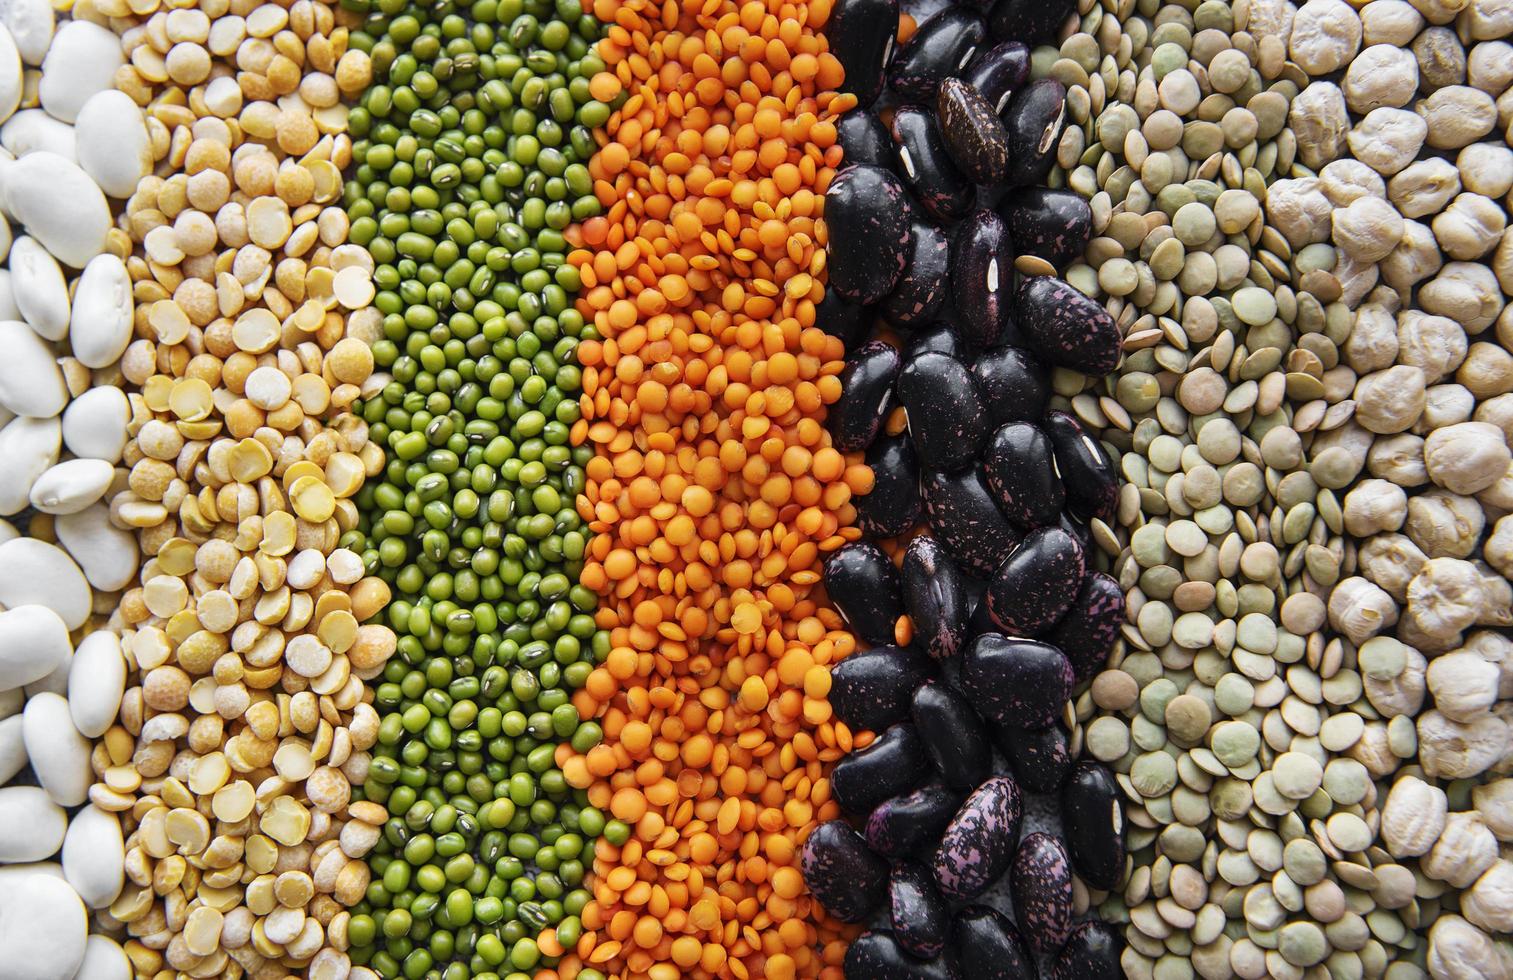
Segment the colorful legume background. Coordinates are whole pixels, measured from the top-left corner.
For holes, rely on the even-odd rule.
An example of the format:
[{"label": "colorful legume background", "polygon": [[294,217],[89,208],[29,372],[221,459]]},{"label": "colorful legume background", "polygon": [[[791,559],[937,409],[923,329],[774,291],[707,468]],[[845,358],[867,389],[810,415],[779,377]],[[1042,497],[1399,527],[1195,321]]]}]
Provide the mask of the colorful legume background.
[{"label": "colorful legume background", "polygon": [[0,12],[0,977],[24,979],[570,980],[1004,978],[1513,978],[1513,52],[1511,0],[472,0],[7,0]]}]

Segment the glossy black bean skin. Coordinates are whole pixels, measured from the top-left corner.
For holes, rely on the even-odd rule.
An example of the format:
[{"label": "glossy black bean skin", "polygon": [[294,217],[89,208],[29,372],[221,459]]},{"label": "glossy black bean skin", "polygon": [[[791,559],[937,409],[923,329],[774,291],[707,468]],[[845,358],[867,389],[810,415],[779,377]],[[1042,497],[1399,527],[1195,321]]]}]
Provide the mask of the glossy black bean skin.
[{"label": "glossy black bean skin", "polygon": [[1076,539],[1057,526],[1031,531],[993,576],[987,591],[988,612],[1006,635],[1038,636],[1055,625],[1075,601],[1086,569],[1084,549]]},{"label": "glossy black bean skin", "polygon": [[866,462],[873,472],[874,478],[873,488],[866,494],[852,499],[857,511],[857,525],[868,538],[893,538],[914,526],[920,516],[919,469],[912,442],[905,433],[895,436],[881,436],[867,449]]},{"label": "glossy black bean skin", "polygon": [[831,820],[816,828],[805,842],[800,858],[802,874],[810,891],[831,916],[846,922],[863,922],[886,898],[889,866],[869,848],[865,840],[843,820]]},{"label": "glossy black bean skin", "polygon": [[1029,945],[1036,954],[1054,953],[1065,943],[1071,931],[1073,911],[1072,866],[1064,844],[1056,837],[1040,832],[1033,832],[1024,837],[1015,856],[1011,871],[1011,889],[1015,911]]},{"label": "glossy black bean skin", "polygon": [[905,346],[903,356],[907,359],[927,351],[934,351],[946,354],[966,363],[974,358],[975,350],[963,335],[961,330],[952,322],[943,320],[912,329]]},{"label": "glossy black bean skin", "polygon": [[917,221],[913,224],[910,261],[893,290],[881,302],[879,309],[889,323],[905,328],[930,321],[945,304],[950,292],[950,236],[929,222]]},{"label": "glossy black bean skin", "polygon": [[836,122],[837,141],[843,149],[843,160],[845,164],[867,164],[897,173],[898,163],[893,141],[887,128],[873,111],[867,108],[858,107],[842,115]]},{"label": "glossy black bean skin", "polygon": [[944,354],[931,352],[914,356],[904,362],[895,385],[896,394],[908,414],[908,427],[921,467],[928,470],[957,470],[974,459],[985,435],[984,424],[985,408],[969,369],[961,362]]},{"label": "glossy black bean skin", "polygon": [[936,882],[942,894],[955,901],[969,900],[981,894],[1008,869],[1017,845],[1023,814],[1022,793],[1011,776],[992,776],[968,797],[945,831],[932,862]]},{"label": "glossy black bean skin", "polygon": [[970,905],[958,912],[953,923],[952,946],[957,951],[959,968],[965,980],[1036,980],[1035,964],[1020,932],[1009,918],[991,907],[983,905]]},{"label": "glossy black bean skin", "polygon": [[990,438],[983,454],[983,469],[987,484],[1000,508],[1011,521],[1031,529],[1056,523],[1066,495],[1055,470],[1051,440],[1039,427],[1029,422],[1009,422],[998,428]]},{"label": "glossy black bean skin", "polygon": [[940,955],[944,948],[950,924],[949,907],[940,894],[929,871],[918,863],[907,861],[895,866],[889,878],[889,898],[890,918],[896,941],[906,952],[923,959],[930,959]]},{"label": "glossy black bean skin", "polygon": [[931,852],[962,803],[964,795],[935,782],[880,803],[870,814],[865,827],[865,835],[868,845],[879,854],[896,860],[924,849],[924,853]]},{"label": "glossy black bean skin", "polygon": [[878,302],[893,288],[905,267],[909,253],[913,207],[906,188],[890,170],[865,164],[843,167],[830,184],[825,199],[825,218],[831,235],[828,256],[829,285],[847,299],[864,305]]},{"label": "glossy black bean skin", "polygon": [[979,471],[974,467],[955,474],[928,472],[922,476],[921,484],[925,515],[935,536],[966,573],[982,577],[990,575],[1013,551],[1021,538],[996,506]]},{"label": "glossy black bean skin", "polygon": [[987,24],[979,14],[959,7],[952,7],[941,11],[920,24],[914,35],[896,51],[888,71],[889,86],[900,100],[932,104],[936,90],[941,81],[960,72],[981,47],[987,35]]},{"label": "glossy black bean skin", "polygon": [[838,337],[843,343],[848,354],[852,352],[868,338],[875,317],[874,308],[850,303],[834,290],[826,290],[825,295],[816,307],[816,325],[827,334]]},{"label": "glossy black bean skin", "polygon": [[899,17],[899,0],[835,0],[827,30],[831,51],[842,64],[845,74],[839,90],[855,94],[860,106],[870,106],[882,92],[886,80],[885,71],[894,47]]},{"label": "glossy black bean skin", "polygon": [[967,217],[956,229],[951,262],[951,286],[956,308],[956,318],[971,345],[979,350],[998,345],[1010,318],[1013,300],[1014,250],[1005,222],[994,211],[979,209]]},{"label": "glossy black bean skin", "polygon": [[936,674],[936,665],[918,650],[882,644],[852,654],[835,664],[831,672],[831,688],[829,699],[836,716],[853,729],[879,731],[910,717],[912,696],[916,687]]},{"label": "glossy black bean skin", "polygon": [[848,947],[843,964],[845,980],[954,980],[958,975],[948,957],[942,956],[928,961],[918,959],[905,952],[890,929],[874,929],[862,934]]},{"label": "glossy black bean skin", "polygon": [[1056,150],[1065,124],[1065,87],[1058,81],[1046,77],[1030,83],[1014,92],[1002,117],[1008,134],[1010,159],[1006,182],[1013,186],[1037,185],[1044,181],[1054,163]]},{"label": "glossy black bean skin", "polygon": [[1010,346],[996,346],[984,352],[973,365],[973,373],[984,396],[988,411],[989,424],[996,428],[1009,421],[1036,421],[1043,415],[1051,392],[1049,371],[1026,349]]},{"label": "glossy black bean skin", "polygon": [[1072,690],[1073,678],[1070,664],[1059,649],[1039,641],[985,634],[975,638],[962,653],[960,688],[982,717],[1021,729],[1043,729],[1055,722]]},{"label": "glossy black bean skin", "polygon": [[1120,361],[1122,342],[1118,327],[1104,307],[1062,280],[1047,276],[1034,276],[1022,280],[1017,293],[1018,324],[1028,347],[1048,363],[1100,377],[1114,370]]},{"label": "glossy black bean skin", "polygon": [[1089,239],[1092,221],[1091,208],[1085,199],[1074,191],[1039,187],[1020,187],[1008,193],[999,205],[998,211],[1005,220],[1019,253],[1039,256],[1060,269],[1083,254]]},{"label": "glossy black bean skin", "polygon": [[1120,788],[1107,768],[1093,760],[1083,760],[1075,764],[1062,785],[1060,793],[1064,831],[1073,866],[1079,875],[1090,887],[1107,890],[1118,887],[1123,879],[1125,867],[1125,825]]},{"label": "glossy black bean skin", "polygon": [[975,196],[975,190],[972,184],[951,159],[933,112],[920,106],[906,105],[895,111],[891,129],[899,162],[898,169],[900,176],[927,213],[941,223],[954,222],[968,212]]},{"label": "glossy black bean skin", "polygon": [[1050,980],[1123,980],[1125,975],[1121,961],[1123,942],[1116,928],[1106,923],[1094,920],[1081,923],[1074,927],[1067,942],[1057,956],[1053,965]]},{"label": "glossy black bean skin", "polygon": [[987,99],[973,87],[960,79],[947,78],[940,83],[936,104],[939,122],[950,155],[960,171],[978,185],[996,185],[1004,179],[1009,164],[1008,135],[1001,120]]},{"label": "glossy black bean skin", "polygon": [[894,383],[901,365],[901,359],[896,349],[882,341],[870,341],[857,348],[847,359],[839,377],[842,388],[842,397],[830,408],[827,422],[837,450],[843,452],[865,451],[880,432],[892,399]]},{"label": "glossy black bean skin", "polygon": [[1059,30],[1075,7],[1075,0],[998,0],[989,17],[992,36],[998,40],[1017,40],[1029,45],[1052,42]]},{"label": "glossy black bean skin", "polygon": [[841,546],[825,563],[823,578],[827,594],[854,632],[869,643],[884,644],[893,640],[895,622],[903,612],[901,585],[897,567],[872,542],[858,541]]},{"label": "glossy black bean skin", "polygon": [[1015,777],[1026,790],[1038,793],[1053,793],[1059,789],[1073,762],[1066,733],[1058,724],[1039,730],[1026,730],[994,725],[993,734],[994,743],[1005,756]]},{"label": "glossy black bean skin", "polygon": [[1010,40],[1002,42],[975,57],[962,78],[976,89],[992,107],[995,113],[1002,114],[1013,92],[1024,84],[1030,73],[1030,50],[1023,42]]},{"label": "glossy black bean skin", "polygon": [[938,660],[948,659],[956,655],[965,639],[970,612],[970,599],[965,581],[956,563],[936,539],[928,535],[919,535],[908,544],[900,570],[905,607],[913,625],[915,643],[923,647],[930,656]]},{"label": "glossy black bean skin", "polygon": [[1047,638],[1068,656],[1079,683],[1092,677],[1104,667],[1125,619],[1125,594],[1114,579],[1102,572],[1090,571],[1084,579],[1076,601]]},{"label": "glossy black bean skin", "polygon": [[931,765],[921,740],[912,724],[900,723],[890,727],[865,748],[851,753],[836,764],[831,774],[831,786],[834,799],[843,812],[854,814],[867,813],[888,798],[903,794],[923,782],[930,772]]},{"label": "glossy black bean skin", "polygon": [[1053,443],[1057,465],[1068,494],[1069,510],[1083,519],[1095,517],[1106,521],[1111,520],[1117,507],[1118,491],[1118,478],[1112,461],[1099,442],[1088,433],[1074,415],[1058,410],[1047,412],[1042,424]]},{"label": "glossy black bean skin", "polygon": [[912,717],[929,756],[948,787],[963,791],[974,789],[988,774],[992,759],[986,728],[964,696],[946,682],[933,681],[920,685],[913,694]]}]

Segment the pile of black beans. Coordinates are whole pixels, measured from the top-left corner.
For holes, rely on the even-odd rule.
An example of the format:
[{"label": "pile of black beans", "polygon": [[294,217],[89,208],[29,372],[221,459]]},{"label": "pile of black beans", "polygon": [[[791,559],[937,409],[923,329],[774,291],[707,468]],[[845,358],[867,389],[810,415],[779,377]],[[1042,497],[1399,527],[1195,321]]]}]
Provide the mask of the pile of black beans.
[{"label": "pile of black beans", "polygon": [[[831,794],[848,819],[824,823],[804,844],[803,871],[812,893],[835,919],[878,924],[852,944],[844,962],[847,980],[959,977],[969,980],[1034,977],[1042,961],[1056,980],[1120,977],[1118,933],[1102,923],[1074,921],[1073,876],[1094,890],[1116,888],[1126,871],[1120,795],[1111,773],[1093,761],[1076,762],[1061,720],[1074,689],[1101,669],[1125,619],[1122,589],[1090,564],[1090,521],[1112,521],[1118,482],[1107,454],[1070,413],[1049,409],[1053,368],[1104,376],[1120,361],[1121,333],[1107,311],[1052,274],[1016,275],[1016,258],[1034,256],[1023,268],[1049,273],[1081,254],[1089,237],[1091,210],[1077,193],[1043,187],[1062,130],[1065,90],[1056,80],[1028,81],[1031,45],[1051,41],[1071,10],[1070,0],[1005,0],[956,4],[934,14],[895,50],[898,0],[836,0],[829,35],[861,105],[838,122],[847,161],[826,193],[830,286],[818,322],[848,342],[842,397],[829,414],[835,446],[845,452],[865,452],[876,486],[856,504],[865,539],[837,550],[824,569],[827,593],[867,648],[834,666],[829,697],[837,718],[877,737],[833,768]],[[1027,794],[1043,794],[1059,810],[1062,835],[1022,831]],[[983,898],[1005,875],[1017,924]],[[909,540],[900,567],[878,547],[887,539]],[[886,420],[898,405],[906,411],[906,430],[892,434]],[[883,325],[897,344],[870,336]]]}]

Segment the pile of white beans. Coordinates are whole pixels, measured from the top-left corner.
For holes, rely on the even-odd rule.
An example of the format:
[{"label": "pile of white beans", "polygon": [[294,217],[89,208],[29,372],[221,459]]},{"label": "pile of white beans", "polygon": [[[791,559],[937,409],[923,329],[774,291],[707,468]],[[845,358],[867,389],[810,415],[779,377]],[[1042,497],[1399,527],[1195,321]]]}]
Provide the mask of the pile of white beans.
[{"label": "pile of white beans", "polygon": [[90,935],[90,910],[107,908],[123,887],[124,845],[118,818],[90,803],[92,743],[115,721],[127,676],[118,636],[103,627],[137,569],[135,536],[111,524],[106,501],[126,480],[120,462],[132,412],[116,366],[133,333],[133,297],[125,263],[131,242],[113,226],[110,198],[128,196],[153,164],[148,132],[139,107],[111,86],[122,57],[120,41],[109,28],[83,20],[57,20],[49,0],[13,0],[0,6],[0,260],[0,446],[0,637],[0,965],[3,976],[57,980],[117,980],[133,972],[120,946],[104,935]]}]

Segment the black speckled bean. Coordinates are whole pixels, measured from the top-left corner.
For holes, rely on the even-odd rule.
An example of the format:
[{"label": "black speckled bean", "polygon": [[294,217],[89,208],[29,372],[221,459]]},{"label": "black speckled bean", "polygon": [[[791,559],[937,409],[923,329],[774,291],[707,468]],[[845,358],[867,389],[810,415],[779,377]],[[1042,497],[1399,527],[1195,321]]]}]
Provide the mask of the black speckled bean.
[{"label": "black speckled bean", "polygon": [[832,52],[844,68],[844,79],[840,86],[840,91],[854,93],[861,106],[870,106],[882,92],[885,82],[885,71],[894,48],[900,11],[898,0],[835,0],[826,31]]},{"label": "black speckled bean", "polygon": [[1005,41],[978,55],[969,66],[963,78],[978,91],[991,106],[994,112],[1001,115],[1014,91],[1024,84],[1030,73],[1030,49],[1020,41]]},{"label": "black speckled bean", "polygon": [[921,467],[928,470],[955,470],[973,461],[986,435],[982,400],[969,369],[959,361],[946,355],[932,352],[917,355],[903,362],[895,387],[900,402],[907,411],[908,427]]},{"label": "black speckled bean", "polygon": [[897,158],[894,144],[888,129],[871,109],[858,107],[845,113],[836,121],[836,138],[843,151],[844,164],[867,164],[897,173]]},{"label": "black speckled bean", "polygon": [[1066,848],[1059,838],[1041,832],[1033,832],[1023,838],[1012,864],[1010,880],[1014,909],[1031,949],[1038,954],[1054,953],[1066,942],[1072,926],[1073,906],[1072,867]]},{"label": "black speckled bean", "polygon": [[877,806],[869,816],[865,829],[866,840],[872,849],[883,856],[896,859],[915,853],[921,849],[932,850],[961,805],[963,795],[937,782],[928,784],[908,793],[885,801]]},{"label": "black speckled bean", "polygon": [[1043,78],[1015,90],[1002,117],[1009,137],[1010,162],[1006,182],[1014,187],[1041,184],[1050,172],[1065,123],[1065,85],[1054,79]]},{"label": "black speckled bean", "polygon": [[913,690],[936,674],[936,665],[918,650],[882,644],[843,658],[832,667],[829,701],[837,717],[854,730],[880,731],[895,723],[910,718]]},{"label": "black speckled bean", "polygon": [[1090,679],[1103,668],[1125,621],[1125,594],[1116,581],[1103,572],[1090,571],[1085,577],[1076,601],[1047,638],[1062,650],[1071,661],[1078,683]]},{"label": "black speckled bean", "polygon": [[1006,222],[1019,254],[1037,255],[1059,268],[1082,256],[1090,237],[1092,218],[1090,206],[1080,194],[1070,190],[1039,187],[1021,187],[1012,191],[1000,202],[999,212]]},{"label": "black speckled bean", "polygon": [[1035,963],[1018,929],[1007,916],[986,905],[971,905],[962,909],[954,920],[951,941],[959,959],[959,966],[964,980],[1036,980]]},{"label": "black speckled bean", "polygon": [[995,185],[1003,181],[1008,167],[1008,135],[1001,120],[987,99],[972,86],[956,78],[947,78],[941,82],[937,98],[937,110],[941,129],[950,155],[963,174],[978,185]]},{"label": "black speckled bean", "polygon": [[873,929],[856,938],[847,949],[843,965],[844,977],[848,980],[955,980],[958,975],[947,955],[930,960],[921,960],[904,952],[892,931],[887,929]]},{"label": "black speckled bean", "polygon": [[1001,217],[991,210],[979,209],[966,218],[956,229],[951,262],[951,286],[955,302],[957,323],[962,327],[971,346],[979,350],[999,344],[1010,321],[1013,298],[1013,248],[1007,228]]},{"label": "black speckled bean", "polygon": [[831,786],[834,799],[843,812],[854,814],[867,813],[888,798],[906,793],[924,781],[930,772],[931,766],[922,742],[912,724],[900,723],[890,727],[865,748],[847,755],[837,763],[831,773]]},{"label": "black speckled bean", "polygon": [[1039,427],[1029,422],[1009,422],[997,429],[990,439],[983,455],[983,468],[988,487],[992,491],[999,506],[1010,520],[1024,527],[1042,527],[1057,523],[1065,497],[1064,490],[1055,470],[1051,440]]},{"label": "black speckled bean", "polygon": [[993,728],[994,742],[1007,760],[1016,778],[1027,791],[1038,793],[1054,793],[1059,789],[1073,762],[1066,733],[1057,723],[1041,730],[1023,730],[1000,725]]},{"label": "black speckled bean", "polygon": [[1021,41],[1028,45],[1052,42],[1076,6],[1075,0],[999,0],[990,14],[990,25],[994,39]]},{"label": "black speckled bean", "polygon": [[946,550],[968,574],[984,577],[990,575],[1012,552],[1021,538],[996,506],[980,472],[974,467],[955,474],[928,472],[920,479],[925,515],[935,536]]},{"label": "black speckled bean", "polygon": [[844,922],[863,922],[883,901],[886,895],[889,871],[887,863],[870,850],[865,840],[842,820],[832,820],[818,826],[806,840],[800,856],[800,868],[809,890],[831,916]]},{"label": "black speckled bean", "polygon": [[913,225],[911,253],[908,266],[893,289],[880,305],[880,310],[889,323],[905,328],[930,321],[945,304],[950,292],[950,238],[944,231],[927,222],[917,221]]},{"label": "black speckled bean", "polygon": [[901,364],[897,349],[881,341],[870,341],[860,346],[848,357],[839,377],[842,388],[842,396],[829,410],[827,421],[837,450],[843,452],[865,451],[881,430],[893,396],[893,389]]},{"label": "black speckled bean", "polygon": [[932,860],[937,885],[944,896],[957,901],[969,900],[981,894],[1008,869],[1017,846],[1023,811],[1022,794],[1017,784],[1009,775],[992,776],[969,796],[946,830]]},{"label": "black speckled bean", "polygon": [[1042,417],[1051,392],[1049,372],[1028,350],[1011,346],[997,346],[986,351],[978,358],[972,370],[986,401],[989,424],[995,428],[1009,421],[1036,421]]},{"label": "black speckled bean", "polygon": [[1057,623],[1075,601],[1086,569],[1083,546],[1059,526],[1031,531],[994,574],[987,591],[988,612],[1006,635],[1035,636],[1048,630]]},{"label": "black speckled bean", "polygon": [[889,880],[889,898],[890,918],[896,940],[905,951],[923,959],[931,959],[942,954],[950,925],[950,909],[940,894],[929,871],[916,862],[906,861],[894,867]]},{"label": "black speckled bean", "polygon": [[913,208],[905,187],[891,171],[865,164],[843,167],[830,184],[825,197],[825,217],[830,236],[828,255],[829,286],[851,301],[866,304],[878,302],[892,289],[903,271],[909,254]]},{"label": "black speckled bean", "polygon": [[1122,346],[1121,336],[1117,325],[1104,307],[1064,281],[1050,276],[1032,276],[1021,281],[1017,298],[1018,326],[1028,346],[1048,363],[1100,377],[1114,370],[1119,363]]},{"label": "black speckled bean", "polygon": [[942,660],[955,656],[966,638],[970,598],[962,575],[955,562],[936,539],[928,535],[919,535],[908,544],[901,567],[904,602],[914,628],[914,642],[922,646],[931,657]]},{"label": "black speckled bean", "polygon": [[913,720],[928,753],[947,786],[964,791],[975,788],[988,774],[993,756],[985,727],[965,697],[948,683],[932,681],[921,685],[914,693],[912,705]]},{"label": "black speckled bean", "polygon": [[1073,865],[1081,878],[1092,888],[1108,890],[1118,887],[1125,875],[1125,827],[1120,788],[1107,768],[1093,760],[1083,760],[1076,764],[1063,783],[1060,794],[1064,830]]},{"label": "black speckled bean", "polygon": [[906,434],[879,437],[867,450],[866,462],[873,472],[873,488],[866,494],[852,499],[857,511],[857,525],[867,537],[888,538],[897,536],[914,526],[920,516],[919,469],[912,442]]},{"label": "black speckled bean", "polygon": [[852,630],[869,643],[884,644],[893,640],[895,623],[904,610],[900,578],[896,566],[872,542],[859,541],[849,543],[836,550],[825,563],[823,577],[827,594]]},{"label": "black speckled bean", "polygon": [[1051,980],[1123,980],[1125,974],[1121,961],[1123,942],[1116,928],[1107,923],[1099,921],[1086,921],[1074,927],[1067,942],[1057,956],[1052,968]]},{"label": "black speckled bean", "polygon": [[974,639],[962,654],[960,685],[969,700],[983,717],[1015,728],[1042,729],[1056,722],[1073,688],[1072,669],[1064,654],[1053,646],[1039,641],[985,634]]},{"label": "black speckled bean", "polygon": [[925,210],[939,222],[948,223],[956,221],[970,210],[975,194],[974,186],[952,161],[933,113],[924,107],[907,105],[895,110],[891,131],[897,150],[899,175]]},{"label": "black speckled bean", "polygon": [[950,7],[932,16],[920,24],[914,35],[897,50],[888,71],[889,86],[901,100],[932,104],[940,82],[964,69],[983,44],[987,35],[987,24],[979,14],[960,7]]},{"label": "black speckled bean", "polygon": [[873,308],[850,303],[834,290],[826,290],[824,296],[816,308],[816,325],[826,333],[841,339],[848,354],[852,352],[868,338],[875,316]]},{"label": "black speckled bean", "polygon": [[1096,517],[1105,521],[1112,520],[1117,506],[1118,480],[1112,461],[1097,440],[1091,436],[1075,417],[1064,411],[1054,410],[1047,413],[1042,423],[1053,444],[1057,466],[1068,494],[1068,510],[1084,519]]}]

